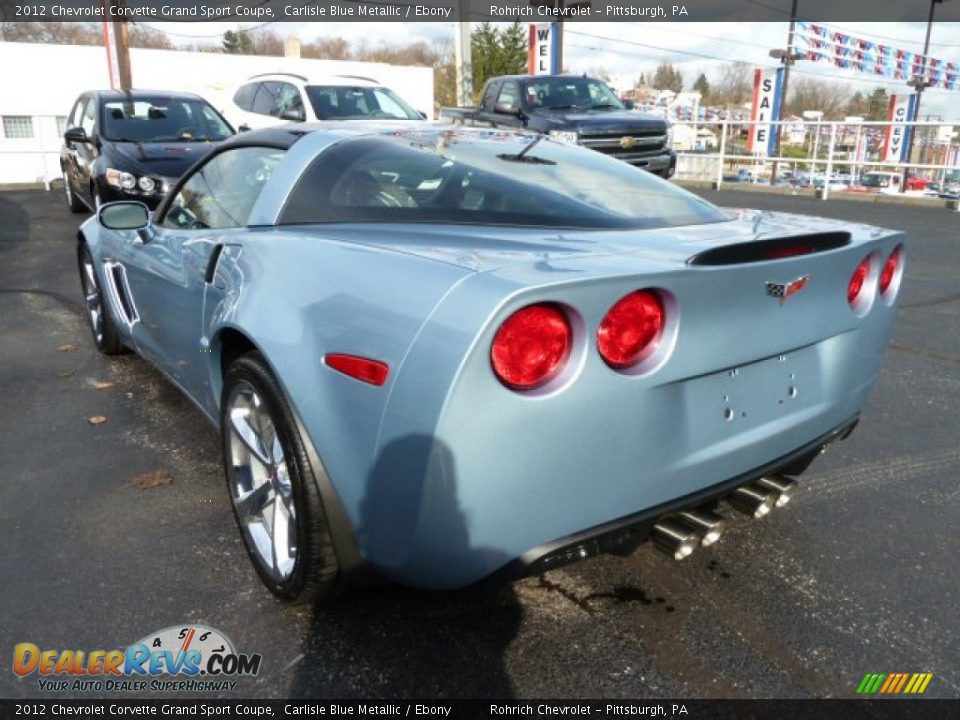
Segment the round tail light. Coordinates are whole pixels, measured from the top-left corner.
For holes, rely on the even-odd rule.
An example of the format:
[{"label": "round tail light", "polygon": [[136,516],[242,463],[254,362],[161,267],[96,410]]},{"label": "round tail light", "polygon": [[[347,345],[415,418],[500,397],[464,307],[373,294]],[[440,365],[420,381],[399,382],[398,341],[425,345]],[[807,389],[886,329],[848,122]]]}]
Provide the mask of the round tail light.
[{"label": "round tail light", "polygon": [[657,293],[649,290],[638,290],[620,299],[607,313],[600,324],[597,335],[597,344],[600,354],[609,365],[615,368],[622,368],[635,364],[649,355],[656,347],[662,335],[666,318],[663,304]]},{"label": "round tail light", "polygon": [[848,284],[847,293],[847,299],[849,304],[853,307],[857,306],[860,299],[865,290],[866,280],[869,274],[870,268],[870,258],[868,257],[862,260],[856,268]]},{"label": "round tail light", "polygon": [[491,348],[491,363],[497,377],[508,387],[518,390],[529,390],[542,386],[558,375],[563,368],[570,353],[572,338],[571,326],[564,312],[554,305],[538,304],[525,307],[511,315],[498,329]]},{"label": "round tail light", "polygon": [[902,248],[898,246],[890,255],[886,260],[880,275],[879,284],[879,289],[882,294],[886,295],[893,282],[900,264]]}]

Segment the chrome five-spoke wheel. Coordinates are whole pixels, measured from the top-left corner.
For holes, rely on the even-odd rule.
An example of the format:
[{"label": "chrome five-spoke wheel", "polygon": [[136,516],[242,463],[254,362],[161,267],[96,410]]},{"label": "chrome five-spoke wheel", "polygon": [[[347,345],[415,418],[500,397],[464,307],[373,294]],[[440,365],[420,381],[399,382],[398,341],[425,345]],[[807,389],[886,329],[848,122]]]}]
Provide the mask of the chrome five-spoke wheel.
[{"label": "chrome five-spoke wheel", "polygon": [[234,511],[249,557],[264,584],[281,599],[291,602],[313,602],[331,595],[339,574],[339,563],[333,544],[317,476],[293,411],[283,391],[263,357],[255,351],[249,351],[230,361],[224,377],[220,411],[221,436],[226,479]]},{"label": "chrome five-spoke wheel", "polygon": [[258,391],[248,381],[240,380],[232,387],[228,397],[225,415],[229,423],[229,453],[232,466],[230,490],[240,525],[250,548],[265,571],[276,581],[283,582],[291,577],[297,557],[297,515],[288,465],[275,423]]}]

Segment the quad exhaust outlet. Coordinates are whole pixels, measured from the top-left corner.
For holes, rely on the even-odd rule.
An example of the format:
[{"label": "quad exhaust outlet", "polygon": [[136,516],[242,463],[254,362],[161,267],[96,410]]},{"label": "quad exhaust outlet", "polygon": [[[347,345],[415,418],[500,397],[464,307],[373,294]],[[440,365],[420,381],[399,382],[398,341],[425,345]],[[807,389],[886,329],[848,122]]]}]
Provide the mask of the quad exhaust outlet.
[{"label": "quad exhaust outlet", "polygon": [[755,484],[750,484],[735,489],[727,498],[731,505],[739,511],[757,519],[764,517],[775,507],[778,496],[773,492]]},{"label": "quad exhaust outlet", "polygon": [[[676,560],[681,560],[689,556],[699,547],[708,547],[720,539],[726,527],[726,520],[714,512],[703,509],[685,510],[662,519],[653,526],[649,536],[657,549]],[[764,517],[775,508],[784,507],[791,499],[797,483],[782,475],[763,476],[752,483],[734,489],[726,498],[730,505],[739,511],[754,518]]]},{"label": "quad exhaust outlet", "polygon": [[672,557],[676,560],[681,560],[689,556],[700,545],[701,539],[697,532],[678,520],[671,518],[667,518],[658,522],[651,531],[651,536],[657,549]]},{"label": "quad exhaust outlet", "polygon": [[686,511],[678,514],[677,518],[685,524],[699,533],[701,546],[707,547],[719,540],[726,526],[726,521],[721,517],[709,511]]},{"label": "quad exhaust outlet", "polygon": [[761,487],[778,495],[775,501],[775,507],[782,507],[788,503],[791,499],[796,486],[795,482],[786,477],[778,476],[764,476],[759,479],[756,484]]}]

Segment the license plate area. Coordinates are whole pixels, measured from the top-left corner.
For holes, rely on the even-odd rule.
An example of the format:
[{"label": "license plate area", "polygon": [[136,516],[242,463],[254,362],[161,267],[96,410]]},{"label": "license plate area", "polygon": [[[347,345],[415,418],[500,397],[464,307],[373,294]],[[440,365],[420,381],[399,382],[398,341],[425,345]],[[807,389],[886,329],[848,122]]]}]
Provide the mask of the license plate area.
[{"label": "license plate area", "polygon": [[787,353],[691,380],[686,383],[687,415],[692,437],[707,445],[805,412],[823,402],[823,379],[818,346],[810,346]]}]

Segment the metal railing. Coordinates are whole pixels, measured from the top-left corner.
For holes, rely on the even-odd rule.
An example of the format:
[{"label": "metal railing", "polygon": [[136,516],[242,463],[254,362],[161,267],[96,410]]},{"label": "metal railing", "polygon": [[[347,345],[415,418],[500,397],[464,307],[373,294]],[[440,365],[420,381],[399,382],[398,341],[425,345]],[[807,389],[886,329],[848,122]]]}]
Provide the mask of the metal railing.
[{"label": "metal railing", "polygon": [[[674,121],[674,146],[678,152],[677,179],[709,181],[718,189],[726,182],[769,183],[776,163],[778,178],[784,181],[792,176],[794,187],[814,187],[819,197],[826,199],[840,184],[836,176],[838,168],[848,170],[845,174],[852,182],[867,172],[887,172],[902,176],[898,187],[879,190],[885,194],[896,194],[900,190],[905,169],[915,177],[940,184],[941,190],[947,181],[960,181],[960,143],[952,137],[943,137],[948,123],[925,121],[915,123],[824,121],[794,121],[762,122],[729,120],[725,121]],[[752,125],[781,127],[781,150],[778,156],[746,152],[746,142]],[[885,133],[893,128],[914,133],[912,162],[882,159]],[[853,190],[871,191],[853,184]],[[809,185],[797,181],[798,177],[809,180]]]}]

